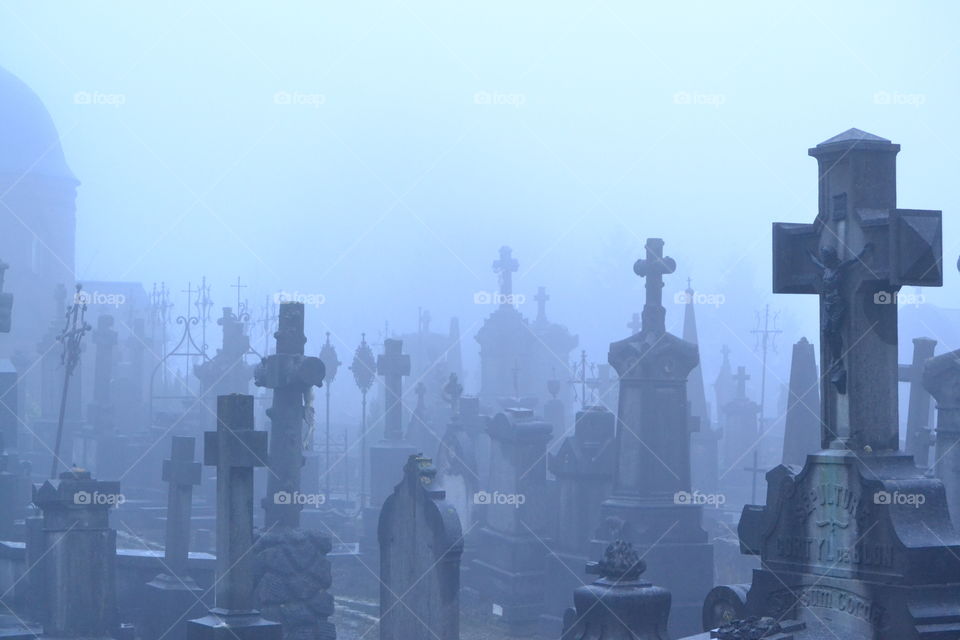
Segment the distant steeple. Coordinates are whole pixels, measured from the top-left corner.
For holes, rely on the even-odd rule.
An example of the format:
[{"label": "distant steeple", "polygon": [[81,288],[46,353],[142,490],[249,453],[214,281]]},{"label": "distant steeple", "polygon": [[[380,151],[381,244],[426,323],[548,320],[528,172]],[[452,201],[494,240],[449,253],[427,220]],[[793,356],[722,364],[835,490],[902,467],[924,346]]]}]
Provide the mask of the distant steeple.
[{"label": "distant steeple", "polygon": [[[710,422],[710,417],[706,399],[702,368],[699,363],[689,374],[687,380],[687,395],[690,406],[691,415],[701,419],[701,429],[707,429]],[[694,292],[691,285],[691,281],[688,277],[688,286],[686,290],[686,302],[682,337],[684,341],[698,345],[698,338],[694,306]]]}]

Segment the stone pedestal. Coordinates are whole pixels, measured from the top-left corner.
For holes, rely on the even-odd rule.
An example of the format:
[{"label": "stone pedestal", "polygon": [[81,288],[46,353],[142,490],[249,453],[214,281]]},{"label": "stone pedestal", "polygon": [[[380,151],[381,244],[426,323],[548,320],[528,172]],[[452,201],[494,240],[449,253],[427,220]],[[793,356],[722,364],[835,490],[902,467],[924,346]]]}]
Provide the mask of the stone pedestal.
[{"label": "stone pedestal", "polygon": [[86,471],[62,472],[57,480],[49,480],[34,488],[34,502],[43,512],[42,524],[37,536],[29,541],[40,546],[39,553],[28,554],[40,560],[35,569],[42,575],[39,588],[44,604],[40,613],[45,637],[96,638],[111,638],[118,629],[115,601],[115,576],[116,532],[109,527],[108,510],[122,501],[119,482],[98,482]]},{"label": "stone pedestal", "polygon": [[546,447],[552,432],[551,425],[533,418],[531,410],[510,410],[495,416],[488,429],[491,441],[490,479],[487,487],[481,487],[475,498],[478,514],[483,523],[476,538],[477,552],[471,578],[482,602],[513,635],[529,634],[535,630],[544,606],[545,557],[549,550],[549,513],[546,482]]},{"label": "stone pedestal", "polygon": [[615,416],[603,406],[585,407],[576,414],[574,435],[564,439],[557,453],[548,455],[548,469],[556,478],[559,490],[558,509],[554,520],[551,549],[545,553],[546,568],[544,611],[540,618],[540,635],[545,638],[558,638],[563,629],[563,613],[569,605],[572,591],[587,583],[586,567],[591,551],[590,543],[595,526],[600,519],[600,508],[612,488],[615,457]]},{"label": "stone pedestal", "polygon": [[860,639],[887,638],[902,640],[957,637],[960,632],[960,582],[960,537],[948,521],[943,483],[927,477],[913,465],[912,457],[895,451],[871,454],[843,451],[825,451],[809,456],[805,467],[798,473],[794,467],[780,466],[767,473],[768,495],[766,507],[745,509],[739,527],[742,551],[761,555],[762,569],[756,570],[745,603],[747,616],[771,616],[777,619],[795,618],[807,624],[807,631],[797,638],[843,637]]},{"label": "stone pedestal", "polygon": [[923,373],[923,383],[926,389],[936,400],[937,408],[935,474],[944,484],[949,512],[955,528],[960,529],[960,350],[938,356],[926,361]]}]

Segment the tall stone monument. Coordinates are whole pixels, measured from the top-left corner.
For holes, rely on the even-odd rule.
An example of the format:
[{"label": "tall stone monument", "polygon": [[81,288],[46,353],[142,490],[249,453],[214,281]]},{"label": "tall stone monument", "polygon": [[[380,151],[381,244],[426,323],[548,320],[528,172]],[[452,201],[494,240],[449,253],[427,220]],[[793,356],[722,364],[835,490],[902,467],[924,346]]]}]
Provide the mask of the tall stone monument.
[{"label": "tall stone monument", "polygon": [[444,500],[445,494],[432,486],[436,472],[429,459],[412,455],[403,468],[402,480],[384,503],[378,522],[378,537],[380,548],[380,640],[411,640],[416,639],[459,640],[460,561],[463,548],[462,530],[456,509]]},{"label": "tall stone monument", "polygon": [[[672,592],[674,601],[670,633],[676,636],[699,631],[698,619],[703,600],[713,583],[713,553],[702,525],[702,506],[693,503],[691,491],[690,442],[687,396],[687,375],[698,363],[698,347],[666,332],[664,308],[662,302],[663,276],[676,270],[674,260],[663,255],[663,239],[651,238],[646,241],[646,255],[634,265],[635,274],[645,278],[646,298],[642,313],[641,332],[610,345],[608,360],[620,377],[616,460],[613,491],[601,508],[602,522],[595,535],[595,549],[598,554],[619,537],[635,545],[648,564],[650,580]],[[681,557],[685,571],[676,571]]]},{"label": "tall stone monument", "polygon": [[782,464],[803,465],[808,454],[814,453],[820,449],[820,405],[818,371],[813,346],[806,338],[802,338],[793,347],[786,414]]},{"label": "tall stone monument", "polygon": [[301,474],[304,463],[304,427],[307,416],[307,400],[312,394],[312,387],[322,385],[326,368],[320,358],[304,356],[304,304],[286,301],[280,305],[275,353],[264,359],[254,372],[255,385],[272,389],[272,404],[267,414],[271,422],[271,436],[267,482],[267,494],[263,499],[265,530],[254,546],[254,598],[265,618],[282,623],[284,640],[333,640],[336,630],[327,619],[333,612],[333,598],[327,591],[331,583],[329,561],[326,556],[332,546],[329,538],[320,532],[299,528],[302,508],[326,502],[316,494],[303,493],[301,486]]},{"label": "tall stone monument", "polygon": [[797,619],[807,627],[794,635],[797,640],[838,636],[852,640],[950,638],[960,634],[960,536],[950,523],[943,483],[918,470],[911,456],[898,451],[897,289],[904,285],[937,286],[941,285],[941,212],[897,208],[896,199],[896,156],[900,146],[853,128],[809,150],[819,165],[819,208],[814,224],[775,224],[773,230],[774,292],[819,294],[821,322],[821,452],[809,455],[802,470],[781,465],[767,473],[767,505],[745,507],[739,526],[742,551],[760,555],[762,567],[755,571],[745,604],[747,615],[767,615],[779,620]]}]

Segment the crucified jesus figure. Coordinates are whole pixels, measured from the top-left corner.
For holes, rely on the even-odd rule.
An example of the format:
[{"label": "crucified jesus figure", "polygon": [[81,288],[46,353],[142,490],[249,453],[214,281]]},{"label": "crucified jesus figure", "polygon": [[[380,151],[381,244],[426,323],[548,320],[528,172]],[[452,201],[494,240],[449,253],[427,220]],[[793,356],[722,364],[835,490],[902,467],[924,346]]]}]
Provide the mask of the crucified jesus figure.
[{"label": "crucified jesus figure", "polygon": [[829,373],[831,382],[840,394],[846,394],[846,371],[843,361],[843,340],[842,329],[847,310],[847,303],[843,296],[842,287],[844,274],[849,266],[860,260],[872,248],[868,242],[856,256],[841,261],[835,248],[830,246],[821,247],[819,257],[812,252],[808,252],[810,259],[820,271],[819,278],[820,282],[819,291],[823,301],[823,313],[821,319],[821,331],[827,343],[830,354]]}]

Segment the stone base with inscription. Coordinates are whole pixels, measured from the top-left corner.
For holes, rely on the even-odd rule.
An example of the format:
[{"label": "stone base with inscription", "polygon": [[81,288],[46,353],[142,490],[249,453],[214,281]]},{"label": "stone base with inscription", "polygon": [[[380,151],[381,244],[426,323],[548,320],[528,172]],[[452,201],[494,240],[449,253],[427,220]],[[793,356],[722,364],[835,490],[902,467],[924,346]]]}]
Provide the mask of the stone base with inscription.
[{"label": "stone base with inscription", "polygon": [[851,640],[883,639],[910,640],[946,640],[960,637],[960,537],[949,521],[943,484],[922,474],[909,455],[893,452],[874,454],[836,450],[811,454],[803,468],[782,465],[767,473],[768,490],[766,507],[745,506],[739,528],[742,553],[761,555],[762,568],[755,570],[745,604],[746,615],[798,619],[805,623],[807,629],[797,634],[797,640],[836,636]]}]

